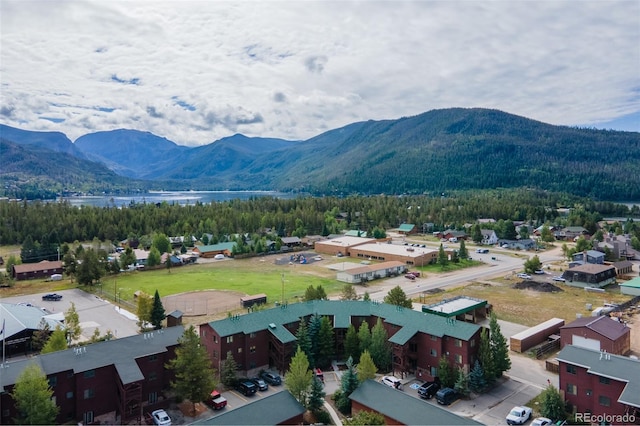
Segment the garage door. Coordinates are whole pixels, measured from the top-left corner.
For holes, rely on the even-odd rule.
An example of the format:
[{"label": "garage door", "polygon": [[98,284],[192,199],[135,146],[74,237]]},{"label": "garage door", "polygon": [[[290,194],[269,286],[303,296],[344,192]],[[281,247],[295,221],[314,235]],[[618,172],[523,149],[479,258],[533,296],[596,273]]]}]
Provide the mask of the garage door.
[{"label": "garage door", "polygon": [[600,349],[600,343],[598,340],[594,339],[585,338],[583,337],[574,335],[573,337],[572,335],[572,343],[573,345],[585,348],[597,350],[599,351]]}]

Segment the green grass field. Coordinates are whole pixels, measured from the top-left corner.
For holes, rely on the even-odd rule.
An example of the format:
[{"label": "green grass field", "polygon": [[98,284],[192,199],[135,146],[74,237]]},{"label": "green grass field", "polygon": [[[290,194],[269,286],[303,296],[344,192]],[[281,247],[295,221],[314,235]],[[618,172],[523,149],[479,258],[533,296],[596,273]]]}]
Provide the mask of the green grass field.
[{"label": "green grass field", "polygon": [[280,266],[267,262],[257,262],[253,259],[220,262],[212,264],[190,265],[178,268],[172,268],[170,272],[165,269],[120,274],[116,277],[104,277],[102,281],[102,292],[112,296],[115,290],[119,293],[119,297],[126,301],[132,301],[134,292],[140,290],[148,294],[154,294],[156,288],[162,297],[186,292],[206,290],[226,290],[249,294],[265,293],[271,302],[282,299],[283,279],[284,285],[285,300],[294,301],[303,296],[307,287],[321,285],[328,294],[339,292],[344,284],[335,280],[335,273],[319,270],[317,266],[309,265],[284,265]]}]

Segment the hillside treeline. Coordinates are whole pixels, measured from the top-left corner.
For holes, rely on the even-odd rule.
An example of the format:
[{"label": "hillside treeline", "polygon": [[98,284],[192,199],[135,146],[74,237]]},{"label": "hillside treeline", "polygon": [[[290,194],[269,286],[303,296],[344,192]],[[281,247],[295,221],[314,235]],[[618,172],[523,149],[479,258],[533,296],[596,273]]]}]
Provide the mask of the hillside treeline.
[{"label": "hillside treeline", "polygon": [[[335,197],[284,199],[266,197],[182,206],[177,204],[134,204],[125,208],[73,206],[66,202],[0,202],[0,244],[23,244],[27,239],[51,244],[98,239],[104,241],[119,241],[128,238],[159,233],[174,236],[213,234],[212,242],[225,241],[227,236],[238,233],[261,233],[268,229],[279,236],[327,235],[346,229],[356,229],[372,233],[377,229],[390,229],[405,223],[412,223],[425,230],[442,230],[448,228],[462,229],[465,223],[474,223],[482,217],[498,220],[525,221],[537,226],[545,223],[582,226],[592,230],[603,216],[627,217],[640,215],[638,207],[631,209],[621,204],[593,201],[564,194],[529,190],[496,190],[480,192],[460,192],[433,197],[427,196],[381,196],[339,198]],[[557,208],[572,208],[570,215],[560,216]]]}]

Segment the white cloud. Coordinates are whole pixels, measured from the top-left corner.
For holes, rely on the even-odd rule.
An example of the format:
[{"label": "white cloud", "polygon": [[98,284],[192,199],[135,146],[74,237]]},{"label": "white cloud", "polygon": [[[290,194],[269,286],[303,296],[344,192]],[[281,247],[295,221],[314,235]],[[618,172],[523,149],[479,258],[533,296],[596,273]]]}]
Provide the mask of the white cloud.
[{"label": "white cloud", "polygon": [[302,140],[358,120],[399,118],[438,108],[461,107],[489,107],[555,124],[593,126],[640,113],[640,25],[640,2],[622,0],[609,2],[541,1],[484,1],[228,2],[90,1],[2,0],[0,71],[2,76],[0,122],[25,129],[63,131],[73,140],[88,132],[125,128],[148,131],[181,144],[204,144],[235,133]]}]

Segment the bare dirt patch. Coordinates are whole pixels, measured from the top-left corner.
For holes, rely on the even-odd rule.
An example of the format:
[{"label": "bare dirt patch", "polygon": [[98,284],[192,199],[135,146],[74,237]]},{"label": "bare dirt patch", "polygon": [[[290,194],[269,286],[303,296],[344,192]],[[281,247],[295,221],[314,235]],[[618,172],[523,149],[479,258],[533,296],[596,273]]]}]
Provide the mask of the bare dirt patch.
[{"label": "bare dirt patch", "polygon": [[230,291],[211,290],[213,291],[200,291],[183,293],[167,296],[162,298],[163,307],[167,313],[177,310],[181,311],[185,317],[196,316],[203,316],[214,315],[231,311],[241,308],[240,298],[247,294]]},{"label": "bare dirt patch", "polygon": [[531,280],[524,280],[520,282],[513,285],[512,288],[517,289],[522,289],[531,290],[539,292],[549,292],[553,293],[558,292],[563,292],[564,290],[550,283],[546,282],[539,282]]}]

